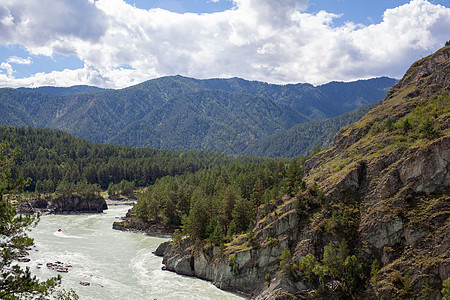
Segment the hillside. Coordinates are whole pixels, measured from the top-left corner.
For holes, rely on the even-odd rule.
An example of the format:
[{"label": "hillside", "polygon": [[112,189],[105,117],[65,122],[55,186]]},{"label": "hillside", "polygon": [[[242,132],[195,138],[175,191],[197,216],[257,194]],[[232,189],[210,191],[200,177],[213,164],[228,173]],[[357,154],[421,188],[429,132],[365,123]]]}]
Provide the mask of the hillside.
[{"label": "hillside", "polygon": [[22,177],[31,179],[30,184],[26,187],[26,191],[48,192],[54,192],[60,182],[64,181],[72,183],[81,182],[85,180],[90,184],[97,184],[106,190],[110,184],[117,184],[124,180],[142,187],[153,183],[159,178],[169,175],[174,175],[197,171],[201,169],[228,163],[231,159],[221,154],[202,151],[187,151],[159,150],[147,148],[139,149],[126,146],[97,144],[83,139],[77,138],[67,133],[52,129],[38,129],[27,127],[0,126],[0,141],[5,141],[13,148],[17,147],[22,151],[17,165],[12,166],[12,174],[14,178]]},{"label": "hillside", "polygon": [[220,231],[220,223],[207,240],[198,241],[188,228],[182,230],[191,237],[174,236],[173,242],[163,243],[155,253],[162,256],[166,269],[182,274],[210,280],[220,288],[244,293],[256,299],[441,299],[441,290],[449,294],[450,282],[450,164],[450,45],[413,64],[403,77],[389,92],[384,100],[359,121],[342,129],[334,138],[333,146],[314,156],[303,164],[303,178],[286,176],[297,179],[291,193],[280,198],[276,196],[256,210],[253,226],[245,232],[228,235],[221,244],[215,241],[215,233]]},{"label": "hillside", "polygon": [[379,78],[348,83],[332,83],[317,87],[308,84],[278,85],[243,80],[237,78],[200,80],[178,76],[173,76],[151,80],[122,90],[102,90],[91,87],[54,88],[46,87],[34,89],[0,89],[0,109],[2,113],[0,124],[7,125],[59,129],[94,142],[111,143],[139,147],[148,147],[160,149],[183,149],[216,151],[228,154],[238,155],[255,140],[287,130],[298,124],[336,116],[382,99],[395,80],[388,78]]},{"label": "hillside", "polygon": [[242,155],[252,155],[268,157],[281,157],[292,158],[312,153],[316,148],[326,148],[330,146],[336,133],[342,128],[357,121],[365,115],[370,110],[380,103],[376,102],[355,110],[332,118],[304,123],[295,125],[291,128],[285,131],[257,139],[250,144],[243,150]]}]

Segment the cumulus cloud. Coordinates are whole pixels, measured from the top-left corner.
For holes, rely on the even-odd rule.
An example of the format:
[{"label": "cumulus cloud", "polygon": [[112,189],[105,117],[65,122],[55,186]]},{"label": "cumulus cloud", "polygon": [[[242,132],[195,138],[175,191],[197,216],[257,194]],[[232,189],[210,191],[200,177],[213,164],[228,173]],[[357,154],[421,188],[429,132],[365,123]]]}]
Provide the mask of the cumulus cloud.
[{"label": "cumulus cloud", "polygon": [[299,10],[304,10],[307,8],[308,0],[283,0],[279,1],[267,0],[235,0],[233,1],[239,9],[243,11],[249,16],[256,17],[259,24],[270,24],[271,26],[278,27],[285,26],[291,24],[291,18],[292,14]]},{"label": "cumulus cloud", "polygon": [[440,48],[447,37],[450,26],[450,9],[421,0],[413,0],[409,3],[385,12],[381,23],[365,26],[348,22],[341,26],[335,26],[333,22],[338,16],[324,11],[314,14],[306,13],[308,2],[304,0],[233,0],[234,7],[228,11],[206,14],[185,13],[180,14],[161,9],[142,10],[129,5],[122,0],[63,0],[23,1],[3,0],[0,6],[0,44],[16,44],[24,46],[32,54],[52,55],[56,53],[63,54],[74,54],[84,62],[83,69],[46,73],[39,73],[27,78],[15,79],[12,73],[8,73],[7,60],[2,67],[8,74],[0,74],[0,86],[21,86],[90,84],[105,87],[124,87],[156,77],[178,74],[200,78],[239,76],[248,79],[279,83],[304,82],[319,84],[334,80],[351,80],[385,75],[399,78],[413,61]]},{"label": "cumulus cloud", "polygon": [[86,0],[77,1],[67,0],[42,0],[38,1],[32,0],[3,0],[0,4],[0,43],[8,45],[13,44],[20,44],[25,45],[33,53],[45,54],[49,55],[53,52],[52,48],[59,44],[69,44],[77,39],[85,40],[93,43],[97,42],[106,29],[107,23],[105,23],[106,17],[103,12],[98,9],[93,2]]},{"label": "cumulus cloud", "polygon": [[3,62],[0,64],[0,68],[5,70],[7,74],[8,77],[11,77],[13,75],[14,71],[12,67],[9,63],[5,62]]}]

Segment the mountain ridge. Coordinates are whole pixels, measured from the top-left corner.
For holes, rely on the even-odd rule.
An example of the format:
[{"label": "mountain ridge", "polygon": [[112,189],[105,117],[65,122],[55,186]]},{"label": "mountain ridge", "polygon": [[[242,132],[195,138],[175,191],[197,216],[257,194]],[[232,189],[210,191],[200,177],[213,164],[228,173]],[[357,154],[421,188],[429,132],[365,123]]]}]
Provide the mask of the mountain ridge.
[{"label": "mountain ridge", "polygon": [[247,81],[239,78],[202,80],[178,76],[172,76],[151,80],[125,89],[100,91],[94,88],[95,93],[77,93],[81,90],[93,91],[91,87],[73,87],[65,91],[58,88],[56,94],[41,93],[42,89],[32,90],[0,89],[0,106],[4,115],[1,125],[44,127],[63,130],[76,136],[96,142],[124,144],[131,146],[148,147],[162,149],[211,150],[234,155],[238,155],[256,139],[287,130],[294,125],[337,115],[374,102],[384,97],[387,88],[394,84],[395,79],[383,78],[373,79],[351,83],[331,83],[346,91],[348,86],[360,86],[359,91],[345,99],[339,98],[339,103],[332,104],[327,92],[308,84],[280,85]]}]

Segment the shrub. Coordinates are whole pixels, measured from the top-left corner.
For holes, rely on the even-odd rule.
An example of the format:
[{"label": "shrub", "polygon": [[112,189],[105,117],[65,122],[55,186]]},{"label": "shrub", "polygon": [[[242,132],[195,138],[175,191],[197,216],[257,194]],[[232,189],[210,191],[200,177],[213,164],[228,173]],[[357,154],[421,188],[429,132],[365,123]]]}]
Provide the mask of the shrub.
[{"label": "shrub", "polygon": [[289,276],[293,276],[293,271],[294,269],[292,259],[292,255],[289,249],[285,248],[287,249],[284,249],[280,257],[280,262],[279,264],[281,269],[285,274]]},{"label": "shrub", "polygon": [[395,122],[395,120],[391,118],[388,118],[385,123],[385,126],[386,130],[390,132],[393,131]]},{"label": "shrub", "polygon": [[370,284],[371,282],[372,287],[375,287],[378,281],[378,277],[379,277],[378,273],[380,269],[380,265],[378,260],[375,258],[373,262],[372,261],[370,276],[371,274]]},{"label": "shrub", "polygon": [[356,291],[361,284],[362,280],[362,274],[363,276],[362,268],[357,259],[356,256],[352,255],[352,256],[347,257],[344,263],[344,270],[345,268],[344,274],[345,284],[348,291],[352,294]]},{"label": "shrub", "polygon": [[267,237],[265,240],[265,242],[267,242],[272,246],[278,247],[279,245],[279,240],[277,238]]},{"label": "shrub", "polygon": [[443,300],[450,300],[450,277],[443,282],[443,289],[441,291],[443,298]]},{"label": "shrub", "polygon": [[302,257],[299,263],[300,269],[304,274],[304,278],[308,281],[313,283],[317,281],[317,277],[314,271],[315,267],[318,263],[315,258],[312,254],[307,254],[306,256]]},{"label": "shrub", "polygon": [[421,132],[424,138],[431,139],[435,138],[439,136],[439,132],[431,118],[427,118],[422,124],[420,128],[420,132]]},{"label": "shrub", "polygon": [[172,241],[174,245],[178,245],[181,241],[182,237],[182,233],[181,233],[180,229],[176,229],[173,234],[172,237]]}]

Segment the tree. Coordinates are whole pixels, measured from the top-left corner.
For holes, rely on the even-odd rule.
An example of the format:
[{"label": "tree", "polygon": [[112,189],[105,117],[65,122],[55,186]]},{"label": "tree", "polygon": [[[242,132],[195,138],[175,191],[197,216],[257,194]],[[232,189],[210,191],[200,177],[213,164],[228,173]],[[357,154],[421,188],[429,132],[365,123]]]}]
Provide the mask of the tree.
[{"label": "tree", "polygon": [[22,189],[26,182],[22,177],[15,180],[11,179],[11,168],[19,154],[19,149],[10,150],[7,142],[0,142],[0,258],[0,299],[38,298],[49,295],[54,292],[56,287],[60,284],[61,276],[54,277],[42,282],[32,276],[29,268],[23,269],[16,265],[11,265],[15,258],[33,244],[33,240],[27,236],[26,232],[29,227],[35,225],[38,220],[38,216],[34,215],[17,215],[14,207],[10,202],[15,200],[13,196]]},{"label": "tree", "polygon": [[351,294],[355,293],[357,290],[361,285],[363,273],[362,268],[357,259],[355,255],[352,255],[347,257],[344,263],[344,278],[347,289],[350,293]]},{"label": "tree", "polygon": [[445,46],[450,46],[450,40],[448,41],[446,41]]},{"label": "tree", "polygon": [[443,289],[441,291],[443,298],[443,300],[450,300],[450,278],[447,278],[443,283]]},{"label": "tree", "polygon": [[287,276],[291,276],[291,278],[294,274],[294,270],[292,258],[292,255],[289,249],[287,248],[286,247],[283,251],[281,256],[280,257],[280,262],[279,264],[281,269]]},{"label": "tree", "polygon": [[237,232],[242,232],[246,231],[249,227],[254,217],[254,208],[253,203],[249,200],[245,198],[241,197],[237,197],[235,201],[234,207],[232,212],[233,222],[236,227]]}]

